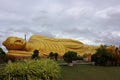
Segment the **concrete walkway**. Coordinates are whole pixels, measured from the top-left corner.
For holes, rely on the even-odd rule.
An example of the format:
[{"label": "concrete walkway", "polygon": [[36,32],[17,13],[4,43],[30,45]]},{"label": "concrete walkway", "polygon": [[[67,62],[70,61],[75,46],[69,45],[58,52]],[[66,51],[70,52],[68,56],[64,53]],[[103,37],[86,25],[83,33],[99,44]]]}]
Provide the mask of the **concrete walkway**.
[{"label": "concrete walkway", "polygon": [[[94,63],[90,62],[80,62],[76,63],[72,63],[76,65],[77,64],[82,64],[80,65],[85,64],[91,64],[92,65]],[[59,63],[60,66],[67,66],[68,63]]]}]

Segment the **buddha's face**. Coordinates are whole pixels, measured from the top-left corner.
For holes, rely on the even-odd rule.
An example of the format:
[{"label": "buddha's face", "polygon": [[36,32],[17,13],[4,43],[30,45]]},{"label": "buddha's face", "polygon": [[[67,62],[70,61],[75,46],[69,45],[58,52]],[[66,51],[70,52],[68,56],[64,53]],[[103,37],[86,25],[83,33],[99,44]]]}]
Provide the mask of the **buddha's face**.
[{"label": "buddha's face", "polygon": [[9,50],[22,50],[25,46],[26,43],[24,39],[16,37],[8,37],[3,43],[4,46]]}]

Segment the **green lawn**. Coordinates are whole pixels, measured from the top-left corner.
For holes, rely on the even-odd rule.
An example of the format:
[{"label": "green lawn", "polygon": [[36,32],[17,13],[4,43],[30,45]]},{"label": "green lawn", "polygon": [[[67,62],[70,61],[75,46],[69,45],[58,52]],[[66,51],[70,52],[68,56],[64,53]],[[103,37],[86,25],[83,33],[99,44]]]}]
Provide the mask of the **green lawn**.
[{"label": "green lawn", "polygon": [[61,79],[59,80],[120,80],[120,67],[103,67],[99,66],[85,65],[76,65],[72,67],[64,66],[62,66],[62,70]]},{"label": "green lawn", "polygon": [[[58,80],[120,80],[120,67],[105,67],[99,66],[85,65],[74,65],[73,67],[63,66],[61,66],[62,71],[61,75],[61,79]],[[0,76],[2,74],[5,64],[0,64]]]}]

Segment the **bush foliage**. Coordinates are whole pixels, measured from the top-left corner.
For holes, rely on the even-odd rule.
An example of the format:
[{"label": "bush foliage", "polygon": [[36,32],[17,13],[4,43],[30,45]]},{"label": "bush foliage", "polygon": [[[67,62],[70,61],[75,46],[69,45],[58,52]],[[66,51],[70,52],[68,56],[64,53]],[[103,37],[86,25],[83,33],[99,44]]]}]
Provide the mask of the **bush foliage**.
[{"label": "bush foliage", "polygon": [[58,59],[58,53],[50,52],[48,57],[51,59],[52,59],[57,61]]},{"label": "bush foliage", "polygon": [[8,58],[6,54],[3,50],[4,49],[0,48],[0,63],[7,62],[8,60]]},{"label": "bush foliage", "polygon": [[59,78],[60,76],[60,68],[57,63],[52,60],[46,59],[43,59],[39,60],[32,60],[24,62],[16,62],[6,65],[5,69],[4,74],[5,75],[4,80],[55,80]]},{"label": "bush foliage", "polygon": [[70,63],[74,60],[77,60],[78,56],[77,58],[77,53],[73,51],[70,51],[66,52],[63,56],[64,61],[68,62],[69,63]]},{"label": "bush foliage", "polygon": [[33,53],[32,57],[30,58],[35,59],[39,59],[40,58],[39,55],[39,51],[38,50],[34,50]]},{"label": "bush foliage", "polygon": [[96,65],[102,65],[103,66],[108,65],[112,65],[113,62],[115,58],[114,59],[114,54],[112,52],[108,52],[106,49],[106,46],[101,46],[101,47],[97,49],[95,54],[93,54],[91,58],[93,62],[95,62]]}]

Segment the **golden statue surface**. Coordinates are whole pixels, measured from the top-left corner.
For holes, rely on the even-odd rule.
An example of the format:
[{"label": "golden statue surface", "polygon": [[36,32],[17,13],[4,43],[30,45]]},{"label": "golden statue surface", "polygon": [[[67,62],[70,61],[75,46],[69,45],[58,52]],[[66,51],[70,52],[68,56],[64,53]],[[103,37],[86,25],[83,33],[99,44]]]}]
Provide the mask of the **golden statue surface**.
[{"label": "golden statue surface", "polygon": [[7,38],[3,43],[3,44],[8,50],[8,54],[6,54],[10,57],[31,57],[33,53],[34,50],[39,50],[40,56],[48,56],[50,52],[55,52],[59,54],[59,56],[62,56],[65,52],[70,51],[74,51],[78,53],[78,55],[83,55],[85,53],[94,53],[96,48],[97,48],[96,46],[92,46],[86,45],[79,41],[71,39],[65,39],[53,38],[49,38],[44,36],[38,35],[32,35],[29,40],[30,41],[25,41],[24,39],[16,37],[12,37],[12,36]]}]

